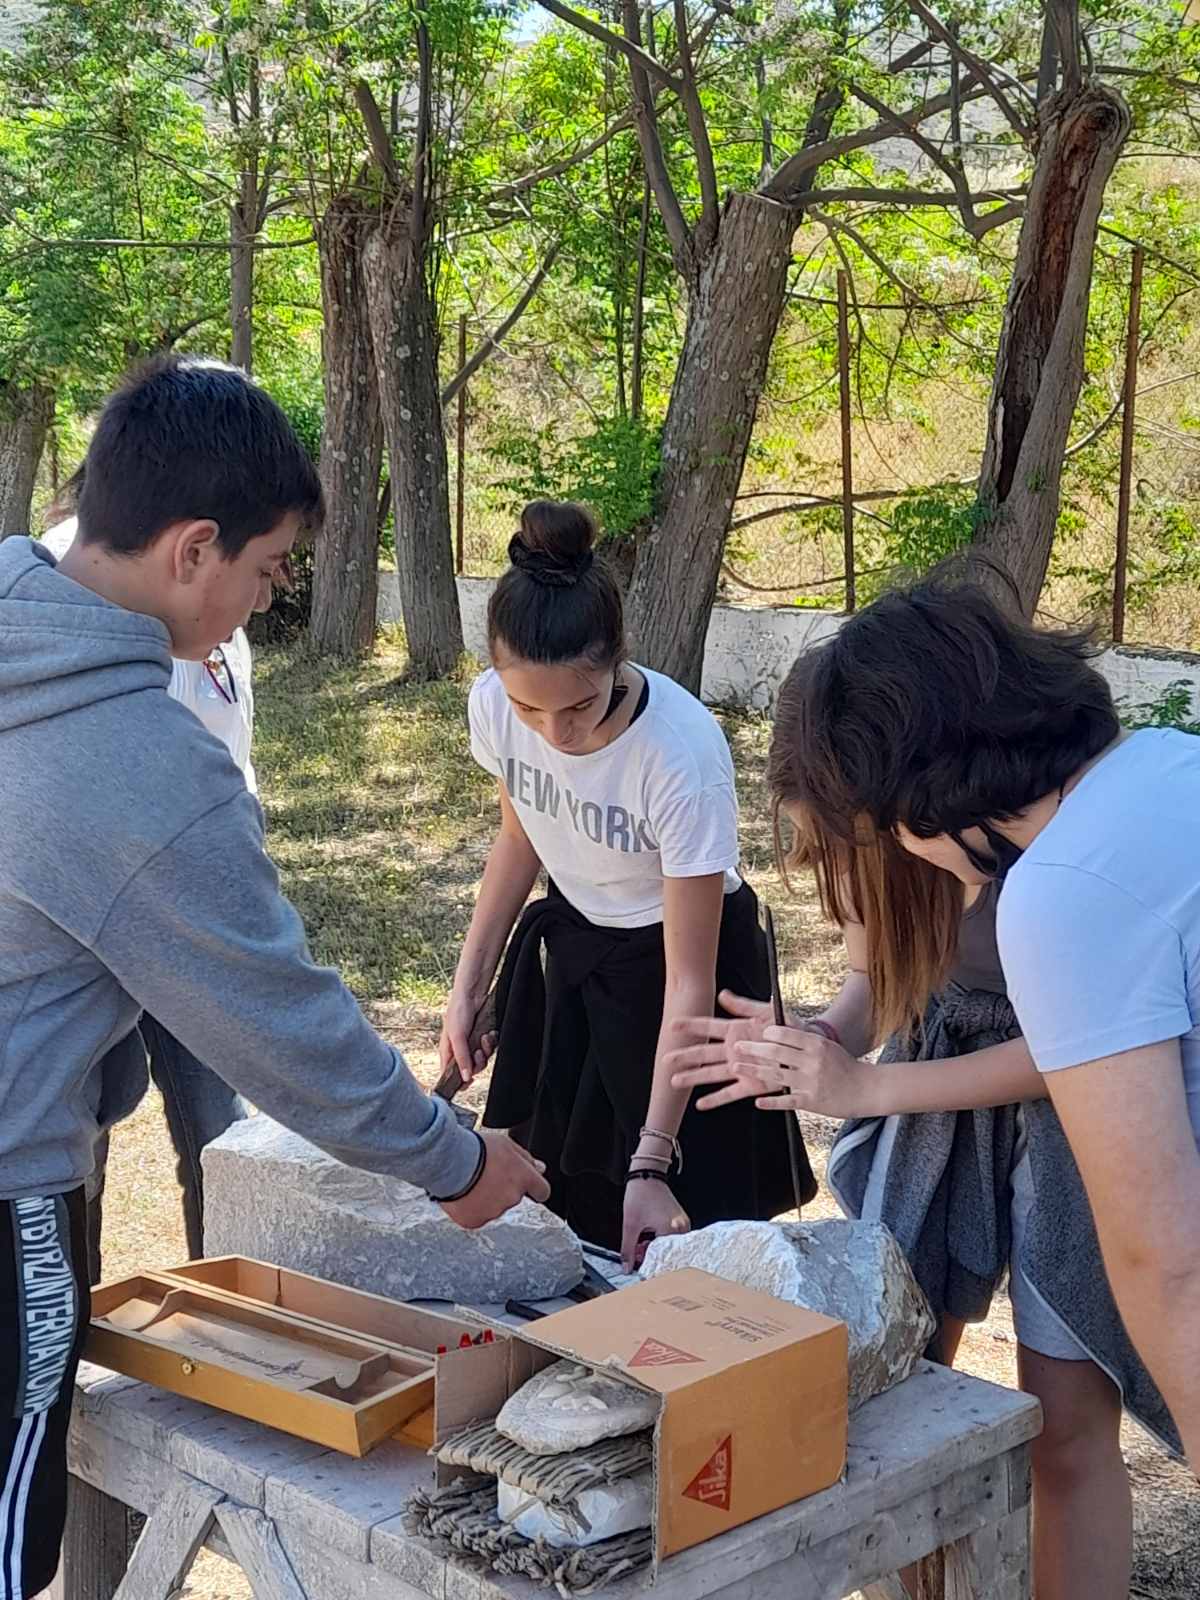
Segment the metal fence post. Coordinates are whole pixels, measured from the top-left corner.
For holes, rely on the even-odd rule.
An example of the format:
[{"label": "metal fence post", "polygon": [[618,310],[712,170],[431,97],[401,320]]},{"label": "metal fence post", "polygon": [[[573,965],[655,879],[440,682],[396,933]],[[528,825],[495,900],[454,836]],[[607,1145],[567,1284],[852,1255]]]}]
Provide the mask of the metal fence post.
[{"label": "metal fence post", "polygon": [[1140,314],[1144,261],[1142,247],[1135,247],[1132,259],[1123,398],[1122,432],[1118,495],[1116,547],[1113,594],[1112,636],[1115,644],[1124,641],[1128,553],[1128,534],[1131,506],[1133,453],[1140,330]]},{"label": "metal fence post", "polygon": [[845,589],[845,611],[852,614],[856,606],[855,558],[850,373],[850,350],[848,320],[848,278],[845,270],[839,270],[837,282],[838,294],[838,356],[839,364],[842,489]]}]

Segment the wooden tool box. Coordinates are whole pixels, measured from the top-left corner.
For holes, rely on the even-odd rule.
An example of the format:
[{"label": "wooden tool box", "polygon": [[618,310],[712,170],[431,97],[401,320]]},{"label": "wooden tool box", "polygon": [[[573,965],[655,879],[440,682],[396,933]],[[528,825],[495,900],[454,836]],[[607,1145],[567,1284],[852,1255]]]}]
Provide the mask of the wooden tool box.
[{"label": "wooden tool box", "polygon": [[94,1290],[86,1357],[104,1367],[355,1456],[362,1456],[383,1439],[396,1435],[425,1448],[432,1442],[436,1358],[438,1353],[486,1338],[479,1324],[410,1306],[239,1256],[193,1262],[167,1272],[142,1274]]}]

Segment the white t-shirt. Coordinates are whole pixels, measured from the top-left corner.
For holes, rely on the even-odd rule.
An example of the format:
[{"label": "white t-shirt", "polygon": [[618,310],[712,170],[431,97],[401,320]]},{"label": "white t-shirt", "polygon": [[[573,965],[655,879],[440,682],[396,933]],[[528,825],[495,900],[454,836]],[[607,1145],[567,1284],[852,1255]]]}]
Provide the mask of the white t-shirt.
[{"label": "white t-shirt", "polygon": [[[168,693],[192,711],[214,736],[222,741],[245,776],[250,793],[257,794],[257,784],[251,756],[254,711],[251,649],[245,633],[241,628],[220,648],[226,671],[217,670],[215,680],[205,663],[174,659]],[[77,521],[72,517],[49,530],[40,541],[58,561],[64,556],[76,537]]]},{"label": "white t-shirt", "polygon": [[1011,871],[1000,896],[997,917],[998,944],[1010,996],[1037,1067],[1047,1073],[1166,1040],[1179,1039],[1192,1130],[1200,1136],[1200,737],[1171,730],[1144,730],[1130,735],[1085,776]]},{"label": "white t-shirt", "polygon": [[556,750],[518,720],[496,671],[488,670],[474,684],[469,701],[471,748],[477,763],[504,783],[535,853],[567,900],[595,925],[641,928],[663,920],[663,880],[724,873],[726,894],[739,889],[736,789],[729,747],[715,718],[697,699],[666,676],[641,668],[650,695],[644,712],[610,744],[592,753],[573,755]]}]

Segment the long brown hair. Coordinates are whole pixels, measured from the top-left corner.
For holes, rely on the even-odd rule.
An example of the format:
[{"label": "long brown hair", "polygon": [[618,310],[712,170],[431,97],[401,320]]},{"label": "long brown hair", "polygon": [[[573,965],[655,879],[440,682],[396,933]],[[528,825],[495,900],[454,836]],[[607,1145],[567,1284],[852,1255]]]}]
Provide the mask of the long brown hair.
[{"label": "long brown hair", "polygon": [[781,693],[768,763],[777,865],[789,889],[791,874],[808,868],[813,872],[824,917],[840,925],[856,921],[864,927],[872,1005],[872,1033],[876,1045],[893,1032],[918,1030],[929,1000],[945,980],[955,953],[963,910],[963,887],[954,877],[904,850],[891,833],[878,830],[868,818],[847,808],[842,827],[835,833],[804,803],[808,786],[798,768],[798,749],[793,722],[797,707],[789,694],[790,680]]}]

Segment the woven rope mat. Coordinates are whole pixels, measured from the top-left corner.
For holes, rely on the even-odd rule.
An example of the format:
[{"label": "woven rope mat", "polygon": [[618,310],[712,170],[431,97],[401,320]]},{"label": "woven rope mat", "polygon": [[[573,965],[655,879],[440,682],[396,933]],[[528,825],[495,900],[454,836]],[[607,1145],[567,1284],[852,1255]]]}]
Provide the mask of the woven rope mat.
[{"label": "woven rope mat", "polygon": [[482,1424],[450,1437],[430,1453],[443,1464],[465,1468],[484,1476],[495,1477],[540,1499],[557,1504],[571,1505],[583,1491],[612,1483],[652,1467],[652,1435],[648,1432],[599,1442],[580,1450],[553,1456],[531,1454],[500,1433],[490,1424]]},{"label": "woven rope mat", "polygon": [[563,1550],[539,1540],[532,1542],[498,1519],[497,1492],[494,1481],[463,1480],[439,1489],[415,1493],[405,1511],[405,1530],[429,1543],[441,1555],[462,1558],[503,1575],[525,1576],[544,1587],[554,1587],[565,1600],[572,1600],[647,1566],[652,1558],[653,1539],[649,1529],[621,1535],[594,1546]]}]

